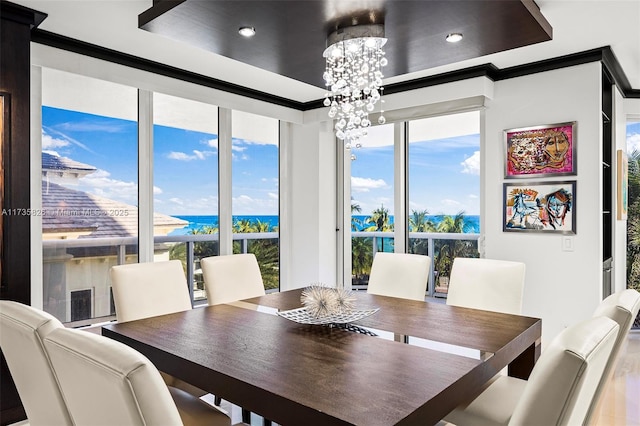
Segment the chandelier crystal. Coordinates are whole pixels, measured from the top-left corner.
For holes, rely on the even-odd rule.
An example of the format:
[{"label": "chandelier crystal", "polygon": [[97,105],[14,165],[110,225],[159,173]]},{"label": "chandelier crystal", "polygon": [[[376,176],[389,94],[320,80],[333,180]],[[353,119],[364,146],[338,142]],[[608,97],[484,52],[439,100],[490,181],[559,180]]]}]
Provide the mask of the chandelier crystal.
[{"label": "chandelier crystal", "polygon": [[[373,112],[378,101],[382,103],[381,98],[383,90],[382,81],[383,76],[382,69],[388,62],[382,48],[387,40],[384,36],[384,27],[380,25],[362,25],[340,29],[330,35],[323,55],[326,59],[326,69],[323,75],[327,89],[325,96],[324,105],[329,108],[329,117],[335,120],[335,130],[337,138],[346,142],[346,147],[350,148],[352,144],[360,146],[360,139],[367,135],[367,129],[371,124],[369,114]],[[383,125],[386,121],[381,109],[378,123]]]}]

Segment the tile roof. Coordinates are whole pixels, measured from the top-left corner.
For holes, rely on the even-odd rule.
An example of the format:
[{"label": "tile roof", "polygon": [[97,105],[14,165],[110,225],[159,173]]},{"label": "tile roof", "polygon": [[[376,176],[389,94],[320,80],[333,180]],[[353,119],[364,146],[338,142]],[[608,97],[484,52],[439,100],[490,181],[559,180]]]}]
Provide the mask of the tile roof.
[{"label": "tile roof", "polygon": [[[77,232],[81,231],[92,232],[79,238],[117,237],[138,237],[138,211],[137,207],[77,190],[42,180],[42,215],[43,233]],[[186,226],[189,222],[160,213],[154,213],[154,227],[171,227],[180,228]]]},{"label": "tile roof", "polygon": [[97,169],[93,166],[78,162],[68,158],[55,155],[46,152],[42,152],[42,169],[43,175],[45,175],[52,172],[61,175],[65,174],[76,175],[76,176],[89,174],[95,172]]}]

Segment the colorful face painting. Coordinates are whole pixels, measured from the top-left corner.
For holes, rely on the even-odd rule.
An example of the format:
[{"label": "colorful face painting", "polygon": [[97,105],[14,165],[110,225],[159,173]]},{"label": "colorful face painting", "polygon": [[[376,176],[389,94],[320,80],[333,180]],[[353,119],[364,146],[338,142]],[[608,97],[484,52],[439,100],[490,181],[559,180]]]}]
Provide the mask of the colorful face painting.
[{"label": "colorful face painting", "polygon": [[575,233],[575,181],[570,182],[560,182],[538,183],[522,185],[512,184],[505,184],[504,191],[504,231],[545,232]]},{"label": "colorful face painting", "polygon": [[533,175],[554,175],[575,174],[575,158],[574,154],[575,134],[575,123],[565,123],[560,125],[515,129],[505,131],[506,153],[506,178],[526,177]]}]

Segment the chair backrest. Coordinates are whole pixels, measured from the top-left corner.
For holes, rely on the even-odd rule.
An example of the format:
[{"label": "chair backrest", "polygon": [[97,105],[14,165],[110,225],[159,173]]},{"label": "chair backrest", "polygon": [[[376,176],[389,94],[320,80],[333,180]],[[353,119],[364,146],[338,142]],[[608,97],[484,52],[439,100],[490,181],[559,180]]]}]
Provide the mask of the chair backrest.
[{"label": "chair backrest", "polygon": [[176,260],[130,264],[111,267],[110,274],[117,319],[120,322],[124,322],[188,310],[192,308],[191,300],[188,289],[185,275],[180,261]]},{"label": "chair backrest", "polygon": [[627,338],[631,327],[640,310],[640,292],[633,289],[627,289],[615,293],[604,299],[596,309],[594,313],[593,317],[605,316],[617,322],[620,327],[616,341],[602,378],[599,384],[595,395],[589,409],[587,419],[589,421],[594,412],[608,380],[612,374],[615,368],[620,350]]},{"label": "chair backrest", "polygon": [[215,305],[265,295],[264,285],[258,263],[254,254],[240,254],[202,258],[200,262],[209,305]]},{"label": "chair backrest", "polygon": [[367,288],[368,293],[386,296],[425,301],[431,259],[428,256],[413,254],[377,252],[374,258]]},{"label": "chair backrest", "polygon": [[617,322],[605,317],[595,317],[571,326],[562,331],[543,352],[535,365],[509,422],[513,425],[580,425],[584,424],[589,404],[593,397],[615,343],[619,328]]},{"label": "chair backrest", "polygon": [[75,424],[80,425],[182,425],[181,418],[168,389],[155,366],[143,355],[131,348],[119,342],[90,332],[64,328],[53,331],[44,339],[44,343],[59,381],[61,390]]},{"label": "chair backrest", "polygon": [[0,345],[27,415],[29,424],[34,426],[55,424],[60,425],[72,425],[71,420],[48,356],[43,345],[43,340],[52,330],[65,328],[56,318],[45,312],[17,302],[2,300],[0,304]]},{"label": "chair backrest", "polygon": [[465,258],[455,258],[451,270],[447,299],[448,305],[465,307],[514,314],[520,314],[522,309],[522,300],[525,272],[525,263],[491,259]]}]

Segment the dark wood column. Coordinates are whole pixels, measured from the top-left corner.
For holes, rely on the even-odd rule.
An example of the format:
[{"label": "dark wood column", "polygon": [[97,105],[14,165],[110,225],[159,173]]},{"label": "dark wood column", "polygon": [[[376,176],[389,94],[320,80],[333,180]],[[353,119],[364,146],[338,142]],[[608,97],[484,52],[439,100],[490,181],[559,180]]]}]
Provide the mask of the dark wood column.
[{"label": "dark wood column", "polygon": [[[0,93],[2,97],[2,144],[0,158],[2,162],[0,183],[2,219],[0,223],[1,248],[0,281],[0,298],[30,303],[31,264],[30,259],[30,218],[26,211],[30,205],[30,31],[46,18],[46,14],[2,0],[0,4]],[[5,425],[27,418],[2,355],[0,369],[0,422]]]}]

